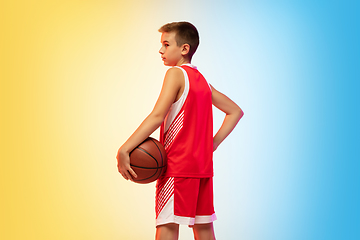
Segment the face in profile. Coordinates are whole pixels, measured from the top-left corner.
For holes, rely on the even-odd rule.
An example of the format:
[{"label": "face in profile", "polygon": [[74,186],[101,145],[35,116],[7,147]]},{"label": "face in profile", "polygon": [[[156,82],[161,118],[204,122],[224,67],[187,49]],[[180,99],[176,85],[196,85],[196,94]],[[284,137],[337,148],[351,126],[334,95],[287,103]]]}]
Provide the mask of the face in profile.
[{"label": "face in profile", "polygon": [[171,33],[163,32],[161,36],[161,43],[162,45],[159,51],[159,52],[164,63],[164,65],[169,66],[174,66],[178,65],[178,64],[183,57],[182,54],[182,47],[177,46],[176,40],[175,39],[176,33],[174,32],[169,32]]}]

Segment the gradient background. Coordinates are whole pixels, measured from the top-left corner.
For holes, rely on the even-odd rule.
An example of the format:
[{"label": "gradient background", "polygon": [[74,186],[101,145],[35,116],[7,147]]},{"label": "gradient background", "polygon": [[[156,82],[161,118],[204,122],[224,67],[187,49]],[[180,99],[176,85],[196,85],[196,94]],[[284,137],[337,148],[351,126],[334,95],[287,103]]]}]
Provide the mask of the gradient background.
[{"label": "gradient background", "polygon": [[[152,109],[158,96],[167,67],[163,66],[159,53],[160,39],[159,27],[168,22],[185,20],[193,23],[200,32],[200,45],[193,61],[213,86],[230,97],[246,112],[236,129],[215,153],[215,206],[218,218],[214,225],[217,239],[276,240],[360,239],[359,92],[360,69],[359,4],[354,1],[154,1],[138,0],[132,1],[98,0],[28,1],[4,0],[0,6],[1,105],[0,228],[0,239],[127,239],[154,239],[154,184],[140,185],[125,181],[117,171],[115,156],[118,148],[136,128]],[[180,239],[191,239],[192,231],[186,227],[181,227]],[[214,110],[215,128],[220,126],[223,116],[221,112]],[[152,136],[159,138],[157,130]]]}]

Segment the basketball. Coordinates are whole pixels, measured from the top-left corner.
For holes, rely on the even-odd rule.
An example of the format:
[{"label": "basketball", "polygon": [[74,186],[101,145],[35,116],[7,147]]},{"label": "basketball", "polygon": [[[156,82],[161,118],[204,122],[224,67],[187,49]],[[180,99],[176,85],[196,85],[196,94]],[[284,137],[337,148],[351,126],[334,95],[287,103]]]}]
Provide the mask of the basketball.
[{"label": "basketball", "polygon": [[167,159],[165,149],[163,145],[158,141],[152,137],[148,137],[148,138],[133,150],[130,154],[130,165],[132,169],[136,172],[138,178],[133,178],[134,182],[141,183],[143,184],[152,182],[158,179],[166,170]]}]

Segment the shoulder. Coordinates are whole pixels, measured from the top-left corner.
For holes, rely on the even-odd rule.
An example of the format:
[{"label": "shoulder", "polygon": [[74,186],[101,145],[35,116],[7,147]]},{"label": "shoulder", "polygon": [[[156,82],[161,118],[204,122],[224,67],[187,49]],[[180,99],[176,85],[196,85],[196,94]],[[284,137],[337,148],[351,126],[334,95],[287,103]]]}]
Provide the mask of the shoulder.
[{"label": "shoulder", "polygon": [[173,68],[169,68],[166,73],[166,75],[169,75],[177,77],[183,76],[183,74],[182,70],[178,67],[171,67]]},{"label": "shoulder", "polygon": [[164,81],[167,81],[176,82],[180,84],[184,81],[184,75],[181,69],[176,67],[171,67],[173,68],[168,69],[166,73]]}]

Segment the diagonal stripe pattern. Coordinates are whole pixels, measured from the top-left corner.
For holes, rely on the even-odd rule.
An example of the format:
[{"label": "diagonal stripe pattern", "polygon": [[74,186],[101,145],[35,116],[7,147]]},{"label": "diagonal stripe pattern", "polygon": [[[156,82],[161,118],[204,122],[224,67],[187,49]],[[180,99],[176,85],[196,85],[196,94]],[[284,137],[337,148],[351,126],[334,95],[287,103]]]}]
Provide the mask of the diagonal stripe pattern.
[{"label": "diagonal stripe pattern", "polygon": [[156,219],[174,192],[174,177],[169,177],[166,182],[165,182],[161,185],[159,185],[157,189],[156,200]]},{"label": "diagonal stripe pattern", "polygon": [[165,151],[169,147],[175,138],[176,136],[183,127],[184,115],[184,109],[176,118],[170,126],[168,130],[165,134],[165,139],[164,143]]}]

